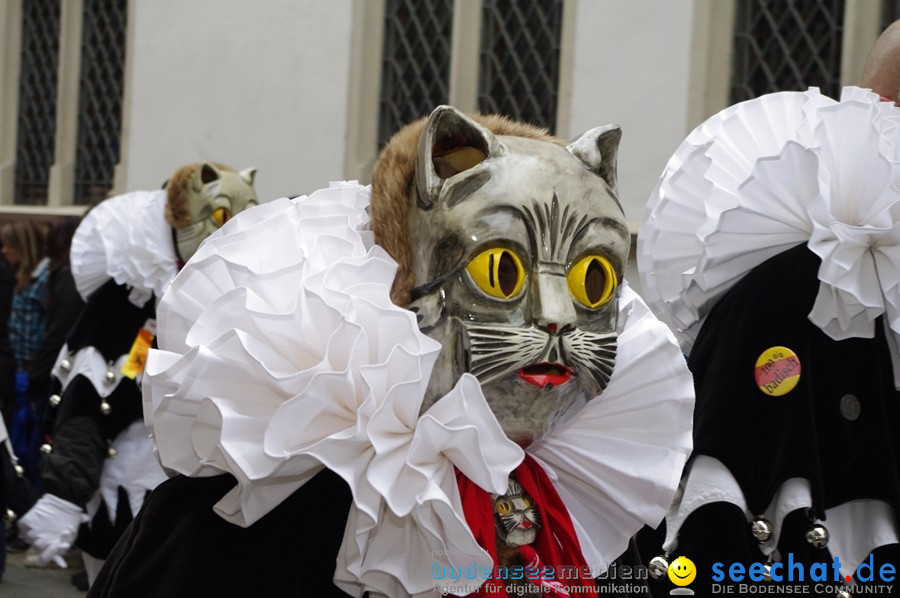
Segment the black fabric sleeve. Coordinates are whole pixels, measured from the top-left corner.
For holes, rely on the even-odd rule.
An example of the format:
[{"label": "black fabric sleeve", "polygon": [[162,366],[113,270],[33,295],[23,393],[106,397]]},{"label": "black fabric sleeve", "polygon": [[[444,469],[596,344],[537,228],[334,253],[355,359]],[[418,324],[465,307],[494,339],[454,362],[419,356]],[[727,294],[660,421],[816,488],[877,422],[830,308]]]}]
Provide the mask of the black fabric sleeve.
[{"label": "black fabric sleeve", "polygon": [[107,444],[102,435],[97,421],[89,417],[81,416],[67,420],[55,433],[52,453],[43,456],[41,467],[45,491],[82,507],[90,500],[97,490],[104,462],[107,455]]}]

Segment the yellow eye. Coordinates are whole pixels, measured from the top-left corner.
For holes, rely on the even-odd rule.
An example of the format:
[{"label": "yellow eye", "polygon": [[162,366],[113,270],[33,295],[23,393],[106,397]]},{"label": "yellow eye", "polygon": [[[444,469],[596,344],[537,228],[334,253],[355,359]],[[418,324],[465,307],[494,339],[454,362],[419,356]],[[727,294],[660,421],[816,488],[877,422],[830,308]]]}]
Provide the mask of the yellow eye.
[{"label": "yellow eye", "polygon": [[224,225],[231,217],[232,215],[229,209],[223,207],[219,207],[214,210],[211,215],[212,220],[219,226]]},{"label": "yellow eye", "polygon": [[510,299],[519,294],[524,284],[525,274],[521,261],[516,254],[506,248],[493,248],[484,251],[470,261],[466,269],[473,282],[482,290],[490,296],[501,299]]},{"label": "yellow eye", "polygon": [[497,513],[501,515],[505,515],[509,514],[512,510],[512,505],[508,500],[504,499],[499,499],[496,504],[496,509]]},{"label": "yellow eye", "polygon": [[534,506],[530,498],[526,496],[522,496],[522,500],[526,508],[530,508]]},{"label": "yellow eye", "polygon": [[571,267],[567,276],[567,280],[570,292],[577,301],[589,308],[596,308],[605,304],[614,296],[618,282],[614,268],[606,258],[599,256],[587,256],[578,261],[575,265]]}]

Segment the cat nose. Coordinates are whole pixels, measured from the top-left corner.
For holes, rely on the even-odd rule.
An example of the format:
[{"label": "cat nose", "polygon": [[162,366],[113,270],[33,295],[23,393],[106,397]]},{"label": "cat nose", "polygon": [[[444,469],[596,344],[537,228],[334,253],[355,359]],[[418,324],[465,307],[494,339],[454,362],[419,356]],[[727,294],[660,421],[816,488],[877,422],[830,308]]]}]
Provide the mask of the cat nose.
[{"label": "cat nose", "polygon": [[543,271],[539,268],[536,276],[535,293],[533,298],[534,312],[533,317],[536,325],[552,334],[556,334],[574,325],[576,316],[575,309],[569,293],[568,287],[564,273],[558,273],[554,271]]}]

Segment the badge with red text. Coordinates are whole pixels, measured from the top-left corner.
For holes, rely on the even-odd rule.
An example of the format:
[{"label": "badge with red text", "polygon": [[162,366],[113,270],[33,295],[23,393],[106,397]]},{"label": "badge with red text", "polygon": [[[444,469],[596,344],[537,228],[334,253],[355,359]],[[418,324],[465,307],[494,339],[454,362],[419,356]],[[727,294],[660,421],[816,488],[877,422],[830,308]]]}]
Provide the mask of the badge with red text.
[{"label": "badge with red text", "polygon": [[756,384],[763,393],[770,396],[782,396],[794,389],[799,380],[801,372],[801,366],[799,358],[791,349],[781,346],[776,346],[763,351],[756,362],[754,372]]}]

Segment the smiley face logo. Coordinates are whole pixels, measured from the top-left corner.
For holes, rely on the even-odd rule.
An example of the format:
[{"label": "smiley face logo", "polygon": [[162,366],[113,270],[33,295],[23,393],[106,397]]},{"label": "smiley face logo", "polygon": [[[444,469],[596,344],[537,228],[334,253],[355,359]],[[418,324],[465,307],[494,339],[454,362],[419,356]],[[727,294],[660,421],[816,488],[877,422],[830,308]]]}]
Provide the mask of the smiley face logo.
[{"label": "smiley face logo", "polygon": [[687,586],[696,578],[696,568],[693,562],[684,556],[681,556],[672,561],[668,568],[668,577],[676,586]]}]

